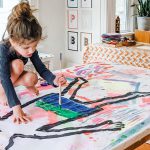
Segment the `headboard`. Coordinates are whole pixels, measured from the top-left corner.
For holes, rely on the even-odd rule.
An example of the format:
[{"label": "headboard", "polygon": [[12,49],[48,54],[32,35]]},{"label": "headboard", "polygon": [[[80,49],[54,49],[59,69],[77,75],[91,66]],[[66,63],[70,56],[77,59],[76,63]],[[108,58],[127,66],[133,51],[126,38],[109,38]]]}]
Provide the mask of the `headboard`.
[{"label": "headboard", "polygon": [[83,62],[84,64],[94,62],[108,62],[122,64],[135,66],[140,67],[142,67],[150,69],[150,45],[147,46],[147,48],[141,46],[125,47],[121,47],[117,48],[113,46],[111,46],[107,44],[93,44],[95,45],[90,45],[85,47],[83,51]]}]

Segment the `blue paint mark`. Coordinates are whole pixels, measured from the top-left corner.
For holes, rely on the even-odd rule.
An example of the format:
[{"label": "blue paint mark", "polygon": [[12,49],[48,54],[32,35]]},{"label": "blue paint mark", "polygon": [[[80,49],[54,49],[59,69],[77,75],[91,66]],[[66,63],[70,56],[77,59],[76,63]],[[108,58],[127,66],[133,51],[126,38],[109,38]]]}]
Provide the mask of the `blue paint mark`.
[{"label": "blue paint mark", "polygon": [[136,85],[135,92],[139,92],[140,82],[137,82]]},{"label": "blue paint mark", "polygon": [[66,77],[66,80],[69,81],[73,81],[75,79],[73,78]]},{"label": "blue paint mark", "polygon": [[[95,108],[89,108],[83,105],[73,101],[64,97],[60,97],[62,98],[62,103],[61,107],[64,109],[68,109],[72,111],[77,112],[81,114],[94,112],[95,110]],[[53,93],[52,94],[41,99],[43,102],[51,104],[57,107],[58,105],[59,107],[59,101],[58,103],[59,95],[60,94]]]}]

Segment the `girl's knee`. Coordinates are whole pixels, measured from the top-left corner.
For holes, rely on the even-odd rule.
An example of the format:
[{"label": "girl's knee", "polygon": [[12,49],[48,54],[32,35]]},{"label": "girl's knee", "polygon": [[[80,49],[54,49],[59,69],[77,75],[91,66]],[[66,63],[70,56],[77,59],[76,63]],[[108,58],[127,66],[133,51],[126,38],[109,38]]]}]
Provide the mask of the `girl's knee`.
[{"label": "girl's knee", "polygon": [[24,64],[22,60],[18,59],[14,60],[11,62],[11,69],[14,74],[21,74],[23,72],[24,68]]},{"label": "girl's knee", "polygon": [[38,78],[36,74],[31,72],[28,72],[26,76],[26,81],[25,81],[27,86],[30,86],[28,87],[36,85],[38,81]]}]

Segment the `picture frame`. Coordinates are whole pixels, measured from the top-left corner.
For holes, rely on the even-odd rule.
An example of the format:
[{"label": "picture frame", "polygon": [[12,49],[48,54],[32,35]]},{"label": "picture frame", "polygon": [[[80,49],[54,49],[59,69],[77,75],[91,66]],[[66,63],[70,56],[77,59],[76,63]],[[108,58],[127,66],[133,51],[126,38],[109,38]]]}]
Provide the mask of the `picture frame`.
[{"label": "picture frame", "polygon": [[92,0],[81,0],[81,8],[92,8]]},{"label": "picture frame", "polygon": [[67,0],[67,4],[68,8],[78,8],[78,0]]},{"label": "picture frame", "polygon": [[80,17],[79,21],[80,19],[80,31],[84,32],[88,32],[86,31],[91,32],[92,32],[92,25],[93,27],[92,22],[93,22],[92,19],[92,11],[91,10],[87,10],[83,9],[83,11],[81,8],[80,14],[79,18]]},{"label": "picture frame", "polygon": [[78,29],[78,10],[68,10],[68,29]]},{"label": "picture frame", "polygon": [[3,0],[0,0],[0,8],[3,8]]},{"label": "picture frame", "polygon": [[90,44],[92,44],[92,33],[81,32],[80,35],[80,46],[81,52],[84,48],[84,47]]},{"label": "picture frame", "polygon": [[78,32],[68,31],[68,50],[77,51],[78,51]]}]

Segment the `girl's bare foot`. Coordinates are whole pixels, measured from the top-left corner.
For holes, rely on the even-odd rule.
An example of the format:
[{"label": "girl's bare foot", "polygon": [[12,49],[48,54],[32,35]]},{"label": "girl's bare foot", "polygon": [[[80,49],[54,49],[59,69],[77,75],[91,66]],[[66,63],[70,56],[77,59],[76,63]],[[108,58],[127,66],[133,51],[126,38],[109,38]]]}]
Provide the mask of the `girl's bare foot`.
[{"label": "girl's bare foot", "polygon": [[32,93],[38,96],[39,94],[39,90],[34,86],[32,87],[27,87],[28,90]]}]

